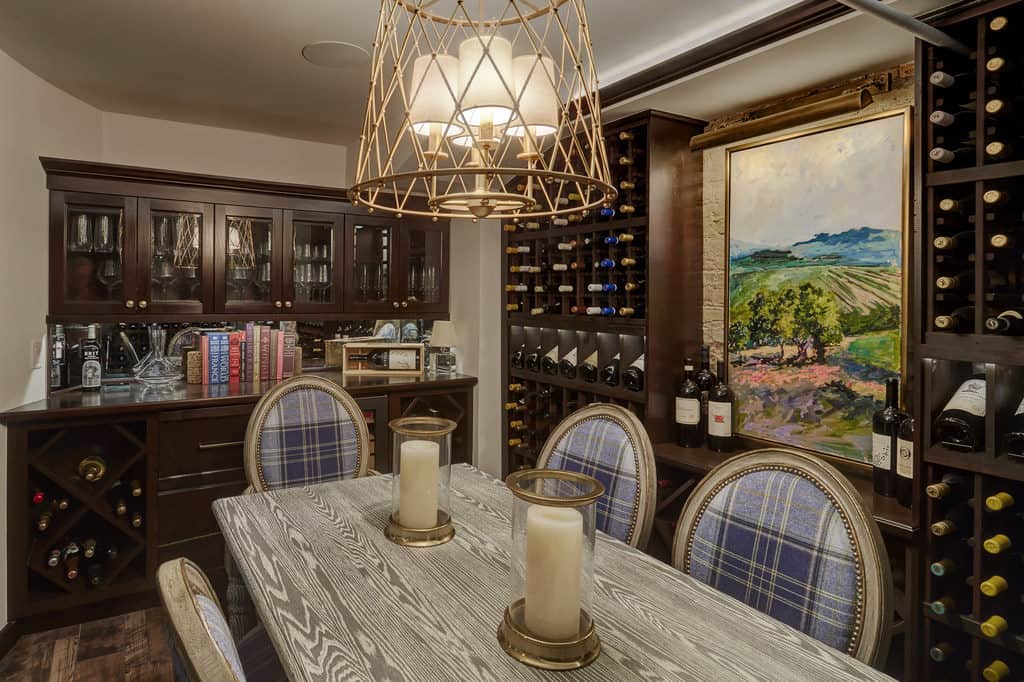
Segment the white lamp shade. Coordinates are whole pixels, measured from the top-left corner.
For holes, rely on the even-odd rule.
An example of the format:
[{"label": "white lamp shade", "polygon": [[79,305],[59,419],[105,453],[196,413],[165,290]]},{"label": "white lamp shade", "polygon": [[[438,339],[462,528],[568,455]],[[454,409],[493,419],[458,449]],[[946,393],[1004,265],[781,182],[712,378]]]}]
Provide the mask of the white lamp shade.
[{"label": "white lamp shade", "polygon": [[462,118],[466,124],[477,126],[484,122],[503,125],[512,118],[514,81],[512,71],[512,46],[509,40],[496,35],[488,36],[474,36],[462,42],[459,49],[459,81],[462,88]]},{"label": "white lamp shade", "polygon": [[450,321],[439,320],[434,323],[431,335],[430,343],[431,347],[452,347],[456,345],[456,337],[453,323]]},{"label": "white lamp shade", "polygon": [[415,132],[421,135],[428,135],[432,132],[438,132],[445,136],[462,132],[463,128],[455,114],[456,102],[459,92],[459,60],[453,55],[423,55],[414,60],[409,91],[411,99],[409,110],[410,121]]},{"label": "white lamp shade", "polygon": [[512,122],[507,131],[509,135],[523,137],[529,132],[536,137],[554,134],[558,129],[560,101],[555,84],[555,64],[551,58],[534,55],[524,55],[513,59],[512,69],[516,95],[519,99],[519,116]]}]

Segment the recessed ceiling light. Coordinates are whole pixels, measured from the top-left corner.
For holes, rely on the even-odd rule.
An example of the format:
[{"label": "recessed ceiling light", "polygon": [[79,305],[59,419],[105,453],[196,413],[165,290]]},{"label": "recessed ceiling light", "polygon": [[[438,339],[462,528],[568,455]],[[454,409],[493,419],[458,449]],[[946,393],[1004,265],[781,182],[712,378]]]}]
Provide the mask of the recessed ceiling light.
[{"label": "recessed ceiling light", "polygon": [[302,56],[312,64],[332,68],[346,67],[363,63],[370,58],[368,51],[359,45],[341,41],[319,41],[305,45],[302,49]]}]

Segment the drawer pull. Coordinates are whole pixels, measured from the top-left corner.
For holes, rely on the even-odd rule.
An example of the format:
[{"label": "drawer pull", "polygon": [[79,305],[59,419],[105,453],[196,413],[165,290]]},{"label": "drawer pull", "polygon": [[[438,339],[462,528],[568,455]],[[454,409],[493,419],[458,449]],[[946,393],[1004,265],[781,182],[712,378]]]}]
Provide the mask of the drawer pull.
[{"label": "drawer pull", "polygon": [[226,448],[244,445],[244,440],[239,440],[237,441],[220,442],[210,443],[201,443],[197,446],[200,451]]}]

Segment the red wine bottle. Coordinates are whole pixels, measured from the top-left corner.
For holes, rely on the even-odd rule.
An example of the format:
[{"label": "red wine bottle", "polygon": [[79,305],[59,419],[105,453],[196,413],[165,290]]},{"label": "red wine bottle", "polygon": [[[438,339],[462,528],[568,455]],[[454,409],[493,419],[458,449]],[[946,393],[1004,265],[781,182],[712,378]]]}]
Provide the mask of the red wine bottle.
[{"label": "red wine bottle", "polygon": [[677,427],[677,443],[684,447],[695,448],[702,447],[704,440],[704,427],[702,418],[701,397],[701,390],[693,378],[694,366],[691,358],[687,358],[684,368],[684,377],[678,388],[675,400],[675,420]]},{"label": "red wine bottle", "polygon": [[935,420],[934,429],[936,441],[944,447],[965,452],[983,451],[985,445],[986,381],[984,375],[975,375],[960,386]]},{"label": "red wine bottle", "polygon": [[1011,457],[1024,459],[1024,399],[1022,399],[1009,421],[1006,432],[1003,435],[1003,447],[1006,453]]},{"label": "red wine bottle", "polygon": [[899,503],[903,506],[908,508],[912,506],[913,498],[914,458],[914,444],[915,422],[914,417],[905,414],[898,431],[896,446],[896,496]]},{"label": "red wine bottle", "polygon": [[985,324],[986,330],[996,333],[1012,335],[1019,335],[1024,333],[1024,316],[1020,311],[1011,309],[1002,312],[996,316],[987,318]]},{"label": "red wine bottle", "polygon": [[900,422],[900,414],[898,409],[899,379],[890,377],[886,382],[886,396],[884,408],[875,412],[872,421],[872,449],[873,489],[876,494],[886,497],[896,497],[896,470],[894,453],[896,449],[897,434]]},{"label": "red wine bottle", "polygon": [[717,452],[728,452],[732,451],[734,428],[734,408],[735,398],[731,389],[725,381],[725,361],[719,361],[717,366],[718,378],[717,384],[710,391],[708,402],[708,444],[711,449]]}]

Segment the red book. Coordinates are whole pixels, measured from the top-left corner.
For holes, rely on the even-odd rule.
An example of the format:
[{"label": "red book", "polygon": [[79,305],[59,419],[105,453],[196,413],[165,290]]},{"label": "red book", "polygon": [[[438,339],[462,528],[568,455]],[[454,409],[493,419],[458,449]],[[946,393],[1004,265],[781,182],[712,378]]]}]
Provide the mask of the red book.
[{"label": "red book", "polygon": [[209,350],[209,337],[203,333],[200,338],[201,361],[202,373],[202,385],[209,385],[209,369],[210,365]]},{"label": "red book", "polygon": [[240,382],[241,368],[241,344],[244,333],[232,332],[229,336],[229,382],[234,383]]},{"label": "red book", "polygon": [[268,381],[270,378],[270,348],[271,330],[269,326],[263,325],[259,326],[260,338],[260,381]]}]

